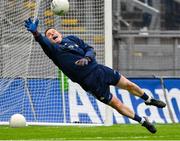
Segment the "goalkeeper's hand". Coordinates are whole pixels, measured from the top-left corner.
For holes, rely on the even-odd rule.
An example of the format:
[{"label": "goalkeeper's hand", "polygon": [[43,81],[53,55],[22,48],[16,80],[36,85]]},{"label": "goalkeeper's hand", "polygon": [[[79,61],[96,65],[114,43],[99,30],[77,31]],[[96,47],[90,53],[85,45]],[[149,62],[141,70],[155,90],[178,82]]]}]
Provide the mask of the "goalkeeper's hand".
[{"label": "goalkeeper's hand", "polygon": [[30,31],[32,33],[36,33],[37,32],[38,22],[39,24],[39,20],[37,17],[34,22],[30,19],[32,18],[27,18],[29,19],[25,20],[25,25],[24,25],[28,31]]},{"label": "goalkeeper's hand", "polygon": [[88,65],[88,64],[90,60],[89,58],[85,57],[85,58],[80,59],[74,63],[79,66],[83,66]]}]

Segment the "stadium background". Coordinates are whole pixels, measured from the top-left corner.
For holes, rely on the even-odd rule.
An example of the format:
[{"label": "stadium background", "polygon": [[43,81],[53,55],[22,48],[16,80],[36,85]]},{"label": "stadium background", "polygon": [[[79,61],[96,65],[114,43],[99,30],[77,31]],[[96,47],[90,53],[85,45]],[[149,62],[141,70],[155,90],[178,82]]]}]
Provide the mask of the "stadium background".
[{"label": "stadium background", "polygon": [[[34,42],[31,35],[26,30],[23,25],[24,20],[31,16],[37,15],[40,20],[39,31],[44,32],[47,27],[54,27],[59,30],[65,35],[74,34],[79,36],[96,49],[98,63],[105,64],[105,41],[104,4],[104,0],[70,0],[70,12],[66,15],[62,17],[54,16],[50,9],[50,0],[40,1],[40,7],[38,7],[37,1],[31,0],[1,0],[0,3],[0,26],[0,73],[1,77],[0,82],[0,123],[7,123],[11,115],[15,113],[22,113],[29,122],[46,123],[63,123],[68,124],[87,123],[104,124],[105,118],[105,106],[96,101],[92,96],[86,93],[77,85],[69,81],[67,77],[62,74],[44,54],[38,44]],[[148,6],[148,0],[143,1],[133,0],[112,0],[112,6],[113,24],[112,28],[113,34],[113,68],[118,70],[127,77],[130,78],[155,97],[165,100],[170,105],[164,110],[158,110],[155,108],[146,108],[142,101],[133,97],[128,93],[112,87],[113,94],[117,95],[123,102],[131,106],[133,110],[143,115],[150,116],[153,122],[165,123],[180,122],[179,102],[180,96],[180,84],[179,80],[180,68],[179,60],[180,62],[179,31],[179,7],[180,5],[178,0],[152,0],[152,4]],[[113,123],[134,123],[114,112],[113,115]],[[148,30],[142,30],[147,16],[149,20]],[[142,109],[138,108],[141,104]]]}]

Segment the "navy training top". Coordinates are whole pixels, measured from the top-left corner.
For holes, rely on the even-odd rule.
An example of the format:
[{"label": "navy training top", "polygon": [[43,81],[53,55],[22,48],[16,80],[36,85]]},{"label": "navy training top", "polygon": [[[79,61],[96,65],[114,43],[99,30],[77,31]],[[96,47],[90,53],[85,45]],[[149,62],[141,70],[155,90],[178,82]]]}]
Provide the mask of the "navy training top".
[{"label": "navy training top", "polygon": [[[60,44],[55,44],[51,43],[49,39],[47,37],[43,36],[39,33],[35,36],[35,39],[40,45],[45,53],[63,73],[67,76],[73,81],[81,84],[88,74],[95,69],[98,65],[95,58],[95,53],[94,49],[76,36],[71,35],[63,38]],[[88,63],[88,65],[83,66],[79,66],[75,64],[76,61],[84,57],[88,57],[92,60]]]}]

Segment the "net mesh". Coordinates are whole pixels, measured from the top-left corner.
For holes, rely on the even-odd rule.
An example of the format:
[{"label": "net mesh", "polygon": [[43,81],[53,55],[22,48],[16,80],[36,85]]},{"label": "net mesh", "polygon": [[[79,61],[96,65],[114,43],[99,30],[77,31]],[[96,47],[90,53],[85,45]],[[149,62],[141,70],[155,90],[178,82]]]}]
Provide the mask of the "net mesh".
[{"label": "net mesh", "polygon": [[[53,27],[62,32],[64,36],[72,34],[78,36],[83,39],[94,48],[97,53],[97,61],[102,64],[104,64],[104,0],[69,0],[70,4],[70,11],[64,16],[56,16],[51,12],[50,7],[51,0],[42,1],[38,0],[1,0],[0,3],[0,57],[0,76],[1,74],[0,83],[0,121],[9,121],[10,116],[15,113],[20,113],[24,115],[28,121],[47,122],[70,123],[76,121],[71,121],[69,108],[68,81],[66,76],[62,77],[61,72],[43,52],[40,46],[33,39],[32,35],[25,30],[23,21],[30,17],[37,15],[40,21],[38,29],[42,33],[49,27]],[[88,123],[92,123],[92,121],[87,115],[83,117],[82,122]],[[94,100],[91,96],[87,95],[93,104]],[[82,98],[79,98],[79,102],[81,102]],[[40,6],[36,4],[40,2]]]}]

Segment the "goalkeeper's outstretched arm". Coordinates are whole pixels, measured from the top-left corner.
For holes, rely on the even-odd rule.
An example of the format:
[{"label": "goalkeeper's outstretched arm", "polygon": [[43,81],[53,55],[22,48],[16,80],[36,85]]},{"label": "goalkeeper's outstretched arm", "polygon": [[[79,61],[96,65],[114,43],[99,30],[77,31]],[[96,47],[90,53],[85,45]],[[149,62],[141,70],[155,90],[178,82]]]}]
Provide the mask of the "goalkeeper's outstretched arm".
[{"label": "goalkeeper's outstretched arm", "polygon": [[38,32],[37,28],[38,28],[39,19],[35,19],[34,23],[31,19],[32,18],[27,18],[29,19],[25,20],[25,25],[26,29],[32,33],[35,39],[40,45],[45,53],[46,53],[47,56],[53,56],[51,55],[50,55],[53,49],[52,43],[50,42],[48,38],[44,36],[39,32]]}]

